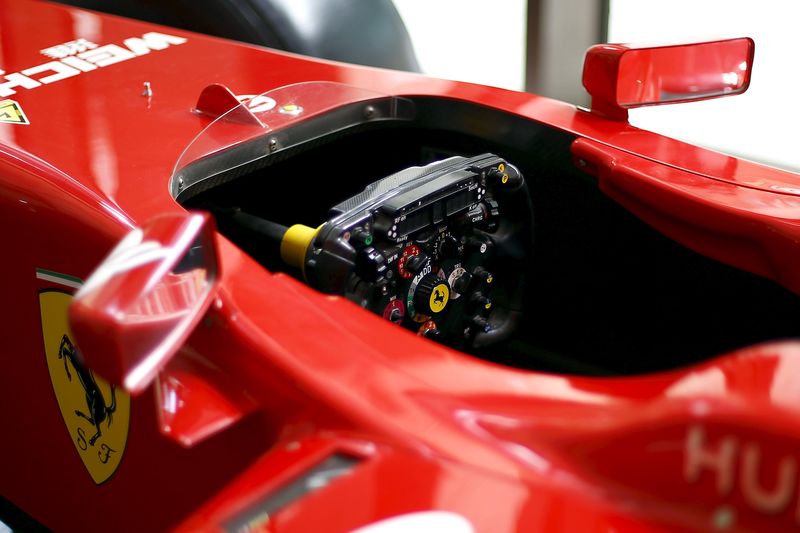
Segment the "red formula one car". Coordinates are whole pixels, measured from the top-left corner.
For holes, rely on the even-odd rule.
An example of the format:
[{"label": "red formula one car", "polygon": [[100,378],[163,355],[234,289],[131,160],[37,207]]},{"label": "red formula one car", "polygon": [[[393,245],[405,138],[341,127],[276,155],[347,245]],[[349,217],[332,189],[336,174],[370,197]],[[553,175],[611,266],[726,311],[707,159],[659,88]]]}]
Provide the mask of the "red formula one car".
[{"label": "red formula one car", "polygon": [[485,532],[527,531],[788,530],[799,527],[800,345],[788,339],[800,331],[800,186],[796,175],[700,148],[632,127],[626,121],[628,107],[735,94],[747,89],[754,53],[750,39],[665,47],[598,46],[587,52],[584,80],[593,104],[586,110],[538,96],[397,72],[316,60],[56,5],[12,1],[3,5],[2,73],[0,80],[0,216],[5,254],[1,389],[4,433],[0,448],[0,519],[12,528],[62,531]]}]

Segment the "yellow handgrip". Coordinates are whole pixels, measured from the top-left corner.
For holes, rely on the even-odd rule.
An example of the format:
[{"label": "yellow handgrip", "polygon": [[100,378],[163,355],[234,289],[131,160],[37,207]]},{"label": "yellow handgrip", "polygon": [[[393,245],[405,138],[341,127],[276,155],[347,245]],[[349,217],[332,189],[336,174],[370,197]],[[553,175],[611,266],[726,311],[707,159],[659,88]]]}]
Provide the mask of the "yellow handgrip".
[{"label": "yellow handgrip", "polygon": [[305,259],[308,250],[318,231],[322,227],[316,229],[300,224],[296,224],[288,228],[281,241],[280,248],[280,254],[283,261],[290,265],[300,269],[304,269]]}]

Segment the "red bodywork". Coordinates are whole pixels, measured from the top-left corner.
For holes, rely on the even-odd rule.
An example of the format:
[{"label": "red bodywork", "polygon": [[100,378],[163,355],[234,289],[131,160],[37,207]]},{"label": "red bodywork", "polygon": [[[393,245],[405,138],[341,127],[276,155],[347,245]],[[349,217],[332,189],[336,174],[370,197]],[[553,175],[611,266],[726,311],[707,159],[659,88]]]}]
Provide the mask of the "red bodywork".
[{"label": "red bodywork", "polygon": [[[320,294],[290,276],[269,272],[219,234],[220,285],[209,312],[151,387],[132,399],[129,434],[121,465],[107,481],[96,485],[77,456],[58,411],[44,356],[38,291],[61,288],[36,275],[39,268],[85,279],[122,236],[160,214],[185,212],[169,194],[168,182],[181,152],[211,119],[192,111],[203,88],[221,83],[237,94],[254,94],[303,80],[333,81],[392,95],[428,95],[467,100],[536,120],[576,135],[572,148],[576,164],[597,177],[602,191],[667,236],[708,256],[773,279],[800,293],[800,191],[796,175],[688,145],[539,96],[395,72],[319,61],[141,23],[39,3],[7,2],[0,7],[0,65],[6,73],[22,72],[49,61],[40,51],[78,38],[117,45],[155,30],[186,41],[33,88],[17,87],[10,97],[22,106],[30,125],[0,124],[0,221],[6,253],[0,384],[5,432],[0,447],[0,493],[14,506],[53,531],[217,530],[335,451],[364,459],[348,474],[292,503],[253,526],[268,531],[349,531],[392,516],[434,509],[464,516],[476,531],[622,531],[726,528],[787,530],[800,526],[798,475],[800,343],[786,341],[746,348],[690,369],[640,377],[598,379],[542,374],[493,365],[414,336],[344,300]],[[150,82],[152,97],[142,96],[144,82]],[[167,397],[180,407],[167,409]]]}]

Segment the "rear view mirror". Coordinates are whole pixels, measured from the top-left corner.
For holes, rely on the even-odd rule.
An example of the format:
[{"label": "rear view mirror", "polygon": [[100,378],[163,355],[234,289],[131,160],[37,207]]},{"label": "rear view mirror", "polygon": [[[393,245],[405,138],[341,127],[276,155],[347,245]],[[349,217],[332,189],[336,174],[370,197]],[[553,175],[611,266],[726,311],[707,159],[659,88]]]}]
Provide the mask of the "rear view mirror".
[{"label": "rear view mirror", "polygon": [[213,223],[208,214],[182,213],[158,217],[141,229],[135,229],[125,237],[92,274],[76,295],[69,309],[69,321],[79,349],[88,367],[112,383],[123,386],[131,393],[141,392],[148,385],[184,342],[207,309],[214,296],[218,272]]},{"label": "rear view mirror", "polygon": [[583,84],[592,97],[592,111],[614,119],[627,119],[627,109],[635,107],[700,100],[743,93],[749,87],[754,51],[754,41],[747,37],[710,42],[667,46],[649,47],[612,44],[594,46],[587,51],[584,64]]}]

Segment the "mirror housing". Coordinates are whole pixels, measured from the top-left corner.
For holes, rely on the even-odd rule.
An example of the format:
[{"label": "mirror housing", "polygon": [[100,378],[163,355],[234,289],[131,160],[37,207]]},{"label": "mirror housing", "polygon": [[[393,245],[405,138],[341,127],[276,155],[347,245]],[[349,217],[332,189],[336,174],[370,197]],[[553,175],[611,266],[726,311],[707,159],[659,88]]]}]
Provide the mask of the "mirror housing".
[{"label": "mirror housing", "polygon": [[217,293],[218,265],[214,222],[207,213],[187,213],[159,216],[142,228],[131,231],[111,252],[90,276],[75,296],[69,310],[69,322],[80,352],[87,366],[113,384],[118,385],[135,394],[145,389],[182,345],[208,308]]},{"label": "mirror housing", "polygon": [[744,93],[749,86],[754,54],[754,43],[751,38],[739,38],[699,43],[663,46],[642,46],[613,44],[595,45],[586,52],[583,73],[583,85],[592,97],[591,112],[617,120],[627,120],[627,109],[636,107],[701,100]]}]

